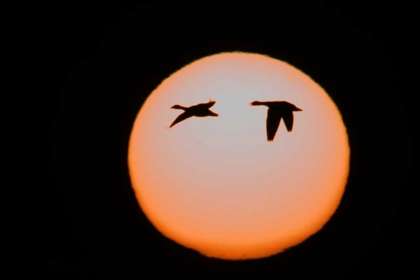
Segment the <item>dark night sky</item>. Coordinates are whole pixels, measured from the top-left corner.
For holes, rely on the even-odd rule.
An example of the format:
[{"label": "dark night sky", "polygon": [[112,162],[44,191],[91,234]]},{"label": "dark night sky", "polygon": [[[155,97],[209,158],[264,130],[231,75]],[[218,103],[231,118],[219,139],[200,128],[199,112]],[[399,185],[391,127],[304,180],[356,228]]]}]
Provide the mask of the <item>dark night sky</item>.
[{"label": "dark night sky", "polygon": [[[352,279],[370,272],[378,276],[409,268],[406,252],[408,227],[401,221],[406,212],[402,198],[407,189],[413,141],[409,132],[411,97],[402,87],[409,56],[405,47],[408,42],[401,31],[405,21],[395,22],[395,16],[404,18],[404,8],[391,6],[374,7],[328,6],[244,5],[202,4],[190,6],[155,4],[84,6],[55,6],[54,12],[38,18],[49,70],[51,94],[45,96],[45,104],[51,125],[49,129],[49,166],[48,225],[45,230],[47,263],[45,273],[49,275],[88,275],[120,277],[158,275],[162,276],[210,274],[217,275],[269,275],[292,279],[304,276],[329,276],[333,279]],[[350,175],[345,195],[338,210],[322,230],[300,245],[282,254],[265,259],[239,262],[229,262],[206,258],[163,237],[148,221],[136,203],[130,184],[126,162],[128,141],[132,124],[142,103],[150,92],[167,76],[190,62],[204,56],[220,52],[237,50],[267,54],[290,63],[310,76],[328,92],[340,110],[349,133],[351,153]]]}]

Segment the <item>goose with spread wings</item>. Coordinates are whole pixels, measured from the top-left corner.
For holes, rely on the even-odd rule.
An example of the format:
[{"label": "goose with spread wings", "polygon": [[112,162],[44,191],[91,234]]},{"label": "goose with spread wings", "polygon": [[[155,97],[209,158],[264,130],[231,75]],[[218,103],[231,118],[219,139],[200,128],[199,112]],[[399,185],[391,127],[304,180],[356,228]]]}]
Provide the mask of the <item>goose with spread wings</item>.
[{"label": "goose with spread wings", "polygon": [[290,103],[285,101],[255,101],[250,103],[250,105],[255,106],[259,106],[263,105],[268,107],[266,123],[267,141],[271,142],[274,139],[282,118],[284,122],[288,132],[292,131],[294,118],[293,120],[293,111],[301,111],[303,110]]},{"label": "goose with spread wings", "polygon": [[215,101],[210,99],[208,103],[202,103],[188,107],[186,107],[179,105],[175,105],[170,108],[175,109],[181,109],[185,111],[175,119],[172,123],[169,128],[173,127],[176,124],[189,118],[194,116],[197,117],[203,117],[212,116],[217,117],[218,115],[210,110],[209,108],[213,106],[216,102]]}]

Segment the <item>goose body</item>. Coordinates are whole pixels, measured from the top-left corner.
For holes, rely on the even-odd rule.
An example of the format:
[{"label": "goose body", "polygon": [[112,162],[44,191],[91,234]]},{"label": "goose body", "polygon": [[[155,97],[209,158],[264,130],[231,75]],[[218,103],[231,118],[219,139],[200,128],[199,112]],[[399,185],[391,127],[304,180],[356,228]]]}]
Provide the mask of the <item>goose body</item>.
[{"label": "goose body", "polygon": [[212,116],[217,117],[218,115],[210,110],[209,108],[213,106],[216,102],[212,100],[208,100],[210,101],[206,103],[202,103],[188,107],[186,107],[179,105],[175,105],[170,108],[175,109],[180,109],[185,111],[175,119],[170,126],[170,128],[174,126],[176,124],[189,118],[194,116],[197,117],[203,117]]},{"label": "goose body", "polygon": [[291,132],[293,128],[293,122],[294,120],[293,115],[293,111],[302,111],[301,109],[290,103],[285,101],[255,101],[250,103],[250,105],[255,106],[268,106],[266,123],[267,139],[269,142],[273,141],[281,121],[282,118],[284,122],[288,132]]}]

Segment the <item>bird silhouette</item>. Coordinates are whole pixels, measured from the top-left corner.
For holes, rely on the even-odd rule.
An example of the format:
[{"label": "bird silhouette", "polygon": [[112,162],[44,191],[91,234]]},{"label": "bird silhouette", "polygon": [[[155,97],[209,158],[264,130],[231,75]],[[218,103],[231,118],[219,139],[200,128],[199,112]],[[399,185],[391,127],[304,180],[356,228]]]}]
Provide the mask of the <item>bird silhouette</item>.
[{"label": "bird silhouette", "polygon": [[210,99],[208,103],[202,103],[188,107],[186,107],[179,105],[175,105],[170,108],[175,109],[181,109],[185,111],[175,119],[172,123],[169,128],[173,127],[176,124],[184,120],[194,116],[198,117],[202,117],[213,116],[217,117],[219,115],[208,109],[211,107],[216,103],[215,101]]},{"label": "bird silhouette", "polygon": [[269,142],[273,141],[277,131],[280,124],[281,119],[283,119],[288,132],[292,131],[293,125],[293,111],[302,111],[301,109],[290,103],[285,101],[255,101],[250,103],[250,105],[255,106],[259,106],[263,105],[268,107],[266,123],[267,139]]}]

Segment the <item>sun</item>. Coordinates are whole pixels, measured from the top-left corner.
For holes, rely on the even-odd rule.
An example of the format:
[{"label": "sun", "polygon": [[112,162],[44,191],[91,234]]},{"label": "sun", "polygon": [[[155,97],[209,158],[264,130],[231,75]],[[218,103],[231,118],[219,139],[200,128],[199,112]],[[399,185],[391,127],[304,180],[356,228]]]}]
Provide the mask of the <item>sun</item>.
[{"label": "sun", "polygon": [[[204,57],[185,66],[164,80],[150,95],[142,106],[134,123],[129,142],[128,161],[131,182],[140,206],[147,217],[160,232],[170,239],[184,246],[195,250],[206,256],[224,259],[252,259],[270,256],[300,243],[321,229],[337,209],[345,189],[349,170],[350,150],[346,128],[337,107],[324,89],[304,73],[285,62],[261,54],[233,52]],[[288,101],[303,110],[294,114],[293,130],[288,132],[282,120],[273,141],[267,141],[266,128],[267,107],[249,105],[255,101]],[[168,129],[169,124],[183,111],[170,108],[175,105],[187,107],[206,102],[210,99],[217,101],[211,108],[218,117],[191,117]]]}]

